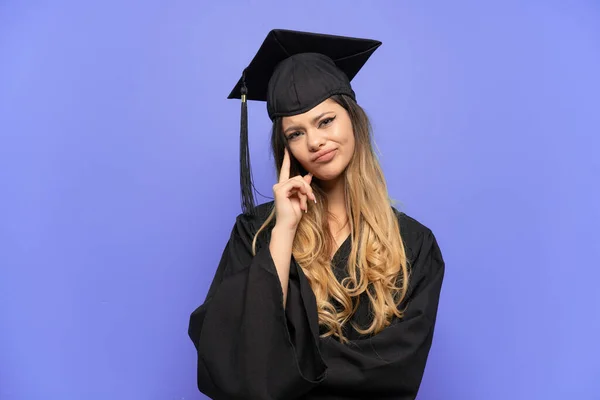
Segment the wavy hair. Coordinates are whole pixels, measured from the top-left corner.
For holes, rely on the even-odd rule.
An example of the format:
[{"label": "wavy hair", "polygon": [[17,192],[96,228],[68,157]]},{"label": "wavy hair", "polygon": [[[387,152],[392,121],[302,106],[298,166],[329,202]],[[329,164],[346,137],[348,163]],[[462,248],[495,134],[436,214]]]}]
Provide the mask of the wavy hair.
[{"label": "wavy hair", "polygon": [[[351,249],[347,266],[348,276],[340,282],[333,273],[330,256],[338,247],[330,231],[327,197],[316,182],[311,183],[318,204],[310,203],[309,212],[303,216],[297,228],[292,250],[293,257],[304,272],[315,295],[320,326],[324,327],[323,337],[334,336],[343,342],[348,342],[343,333],[343,326],[348,323],[358,306],[361,294],[366,293],[371,304],[372,320],[369,326],[361,327],[352,322],[354,329],[362,335],[376,334],[389,325],[393,317],[402,317],[403,311],[399,308],[406,295],[408,284],[408,264],[397,218],[392,207],[383,173],[373,148],[370,122],[366,113],[352,98],[340,95],[330,97],[347,111],[351,120],[355,139],[355,152],[344,172],[345,199],[350,227]],[[281,169],[286,145],[280,118],[273,122],[271,144],[277,171]],[[254,236],[253,249],[255,253],[257,236],[275,219],[275,208]],[[290,177],[308,172],[292,157]]]}]

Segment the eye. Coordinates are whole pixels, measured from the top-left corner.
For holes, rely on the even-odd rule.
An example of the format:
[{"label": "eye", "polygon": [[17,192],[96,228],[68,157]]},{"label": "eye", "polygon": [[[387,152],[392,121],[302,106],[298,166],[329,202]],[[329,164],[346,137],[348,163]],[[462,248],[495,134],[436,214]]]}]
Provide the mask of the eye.
[{"label": "eye", "polygon": [[321,122],[319,125],[319,127],[326,126],[330,124],[336,117],[334,116],[335,117],[330,117],[323,120]]},{"label": "eye", "polygon": [[292,133],[287,136],[287,141],[292,140],[301,134],[301,132],[300,131],[296,131]]}]

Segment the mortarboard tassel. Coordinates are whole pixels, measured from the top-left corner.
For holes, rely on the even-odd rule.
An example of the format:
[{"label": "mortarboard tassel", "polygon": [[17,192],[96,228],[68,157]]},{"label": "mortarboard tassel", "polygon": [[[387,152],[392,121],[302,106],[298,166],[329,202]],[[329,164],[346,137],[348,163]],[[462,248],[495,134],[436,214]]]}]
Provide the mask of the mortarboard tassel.
[{"label": "mortarboard tassel", "polygon": [[243,213],[253,213],[255,205],[254,203],[253,188],[250,160],[250,156],[248,140],[248,126],[247,103],[246,94],[247,96],[247,88],[245,82],[245,70],[242,76],[241,97],[241,118],[240,141],[240,177],[242,208]]}]

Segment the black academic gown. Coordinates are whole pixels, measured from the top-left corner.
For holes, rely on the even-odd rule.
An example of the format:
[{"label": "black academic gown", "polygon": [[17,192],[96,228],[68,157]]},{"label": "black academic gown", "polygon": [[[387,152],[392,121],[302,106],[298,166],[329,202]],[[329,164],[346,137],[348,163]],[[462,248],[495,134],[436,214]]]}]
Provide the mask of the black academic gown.
[{"label": "black academic gown", "polygon": [[[362,338],[350,325],[344,330],[351,343],[343,344],[334,338],[321,338],[314,294],[301,268],[292,258],[287,301],[285,310],[280,282],[269,249],[269,234],[258,240],[256,257],[251,255],[252,238],[272,206],[271,202],[258,207],[258,216],[241,215],[237,218],[204,303],[190,315],[189,333],[198,353],[197,382],[200,391],[213,399],[306,399],[415,399],[419,387],[432,341],[444,269],[444,261],[433,233],[413,218],[396,210],[412,273],[405,316],[378,334]],[[351,248],[348,238],[334,256],[334,272],[339,280],[346,275],[346,262]],[[353,317],[364,328],[369,322],[369,303],[366,296],[360,299],[360,307]]]}]

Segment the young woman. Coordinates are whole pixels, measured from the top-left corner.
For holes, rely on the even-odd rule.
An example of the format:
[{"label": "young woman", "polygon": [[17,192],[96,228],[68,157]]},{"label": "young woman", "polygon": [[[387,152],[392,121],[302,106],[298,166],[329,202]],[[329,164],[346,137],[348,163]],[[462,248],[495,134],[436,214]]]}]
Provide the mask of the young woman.
[{"label": "young woman", "polygon": [[[189,334],[198,352],[198,385],[201,392],[215,399],[415,399],[421,380],[432,341],[445,264],[432,231],[390,204],[384,176],[373,151],[369,121],[359,105],[349,82],[381,43],[377,41],[283,30],[272,30],[230,96],[242,99],[242,175],[243,213],[238,216],[205,301],[191,314]],[[253,204],[247,147],[246,100],[266,100],[268,113],[273,122],[272,149],[280,176],[273,188],[274,201],[257,206]]]}]

